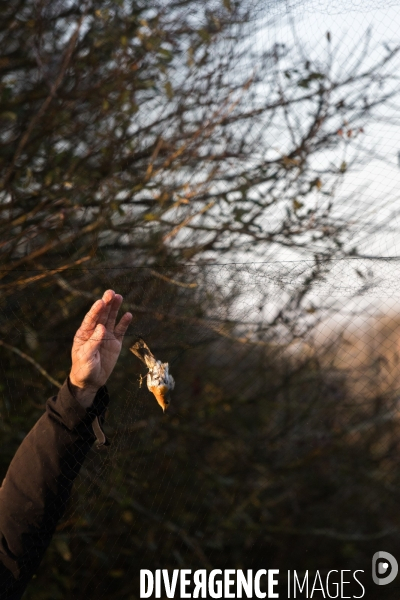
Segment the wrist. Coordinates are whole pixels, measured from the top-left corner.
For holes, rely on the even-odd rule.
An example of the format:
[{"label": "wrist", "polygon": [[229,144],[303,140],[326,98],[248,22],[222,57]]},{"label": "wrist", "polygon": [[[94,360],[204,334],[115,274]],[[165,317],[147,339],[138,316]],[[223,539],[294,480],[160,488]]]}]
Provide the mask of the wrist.
[{"label": "wrist", "polygon": [[69,388],[71,393],[76,400],[85,408],[89,408],[92,404],[99,388],[100,387],[82,386],[74,382],[69,375],[68,382]]}]

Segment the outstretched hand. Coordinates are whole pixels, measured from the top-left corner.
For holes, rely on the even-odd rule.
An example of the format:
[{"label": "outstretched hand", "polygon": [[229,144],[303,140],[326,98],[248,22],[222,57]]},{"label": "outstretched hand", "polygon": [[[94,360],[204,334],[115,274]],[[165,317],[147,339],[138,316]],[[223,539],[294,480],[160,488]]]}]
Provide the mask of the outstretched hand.
[{"label": "outstretched hand", "polygon": [[123,337],[132,319],[131,313],[125,313],[116,326],[116,319],[123,297],[112,290],[107,290],[103,295],[102,299],[96,301],[86,315],[80,327],[75,335],[72,350],[72,366],[70,374],[70,381],[76,396],[80,403],[86,407],[91,405],[98,389],[105,384],[115,365],[121,350]]}]

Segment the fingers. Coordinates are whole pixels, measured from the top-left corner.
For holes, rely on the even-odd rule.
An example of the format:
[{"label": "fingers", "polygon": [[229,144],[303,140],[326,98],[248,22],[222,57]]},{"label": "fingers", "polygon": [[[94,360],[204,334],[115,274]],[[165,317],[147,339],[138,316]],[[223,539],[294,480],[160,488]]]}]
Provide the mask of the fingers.
[{"label": "fingers", "polygon": [[110,305],[110,309],[106,323],[106,327],[109,331],[114,332],[115,324],[117,315],[123,299],[120,294],[115,294],[115,295]]},{"label": "fingers", "polygon": [[88,312],[85,316],[80,327],[77,332],[75,336],[76,341],[80,342],[84,342],[88,340],[92,334],[98,323],[101,315],[104,309],[104,301],[101,299],[96,301]]},{"label": "fingers", "polygon": [[94,330],[87,343],[88,349],[88,354],[93,355],[99,349],[101,344],[106,337],[107,331],[104,325],[99,323]]},{"label": "fingers", "polygon": [[102,299],[104,303],[104,309],[99,318],[98,322],[104,325],[106,325],[110,312],[113,301],[115,297],[115,293],[113,290],[109,289],[104,292]]},{"label": "fingers", "polygon": [[[98,348],[105,336],[105,330],[113,333],[118,339],[122,339],[128,326],[132,319],[132,315],[128,312],[123,316],[115,328],[116,318],[123,299],[120,294],[116,294],[113,290],[109,289],[104,292],[103,297],[95,302],[84,318],[82,323],[75,336],[75,341],[79,343],[83,343],[91,340],[90,346]],[[96,339],[100,339],[99,343],[96,346]],[[103,326],[98,329],[96,329],[99,325]]]},{"label": "fingers", "polygon": [[123,315],[118,324],[115,328],[114,333],[116,338],[120,340],[122,340],[123,337],[129,325],[132,320],[132,314],[128,312]]}]

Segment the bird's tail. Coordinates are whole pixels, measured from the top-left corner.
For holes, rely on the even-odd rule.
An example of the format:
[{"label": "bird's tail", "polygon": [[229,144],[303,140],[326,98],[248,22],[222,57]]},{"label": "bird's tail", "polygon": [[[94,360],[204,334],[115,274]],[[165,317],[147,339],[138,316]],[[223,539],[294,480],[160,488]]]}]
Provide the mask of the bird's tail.
[{"label": "bird's tail", "polygon": [[130,351],[134,354],[149,368],[153,367],[156,362],[156,360],[154,356],[142,338],[138,338],[140,339],[130,347]]}]

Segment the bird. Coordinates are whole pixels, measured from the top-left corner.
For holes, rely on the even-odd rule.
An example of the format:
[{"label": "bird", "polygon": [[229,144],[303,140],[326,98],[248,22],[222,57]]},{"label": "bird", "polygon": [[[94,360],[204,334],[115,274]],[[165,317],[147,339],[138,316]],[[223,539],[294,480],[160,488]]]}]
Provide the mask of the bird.
[{"label": "bird", "polygon": [[170,391],[174,389],[175,385],[174,379],[169,372],[169,364],[156,359],[147,345],[141,337],[139,340],[129,348],[131,352],[137,356],[148,368],[147,379],[147,386],[149,390],[155,397],[164,412],[168,407],[170,403]]}]

